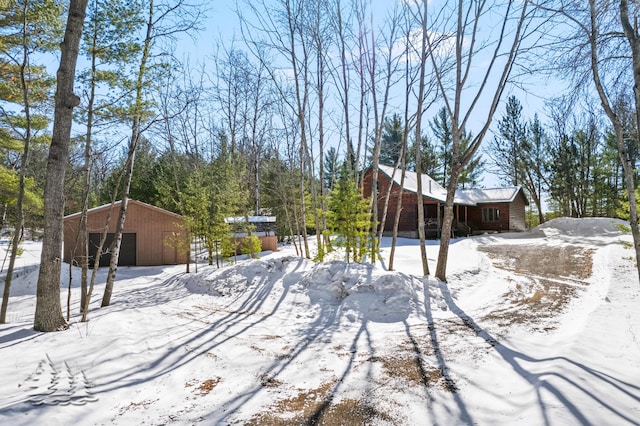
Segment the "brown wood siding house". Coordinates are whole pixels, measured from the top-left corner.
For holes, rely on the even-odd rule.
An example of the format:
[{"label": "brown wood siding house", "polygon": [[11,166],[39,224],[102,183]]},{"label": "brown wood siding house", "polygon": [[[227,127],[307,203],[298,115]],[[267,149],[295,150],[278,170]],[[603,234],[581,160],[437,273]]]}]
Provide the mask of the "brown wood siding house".
[{"label": "brown wood siding house", "polygon": [[[175,242],[180,240],[185,247],[187,240],[187,233],[182,216],[145,203],[134,200],[129,200],[123,234],[123,240],[118,265],[143,266],[149,266],[171,264],[186,264],[188,259],[188,253],[178,249]],[[104,229],[109,210],[111,210],[106,248],[113,238],[120,210],[120,203],[118,200],[111,209],[111,203],[88,210],[87,225],[89,236],[89,255],[91,259],[95,259],[96,251],[100,236]],[[84,247],[76,244],[80,219],[80,212],[64,217],[64,261],[70,263],[72,259],[77,263],[85,256]],[[104,254],[100,259],[100,265],[108,265],[109,259],[109,254]]]},{"label": "brown wood siding house", "polygon": [[[521,187],[507,187],[505,188],[457,190],[454,205],[454,233],[458,236],[474,233],[491,232],[525,231],[525,206],[529,204]],[[422,188],[425,217],[425,232],[427,238],[439,238],[446,197],[446,190],[429,176],[422,174]],[[378,180],[377,201],[379,218],[382,217],[385,197],[391,185],[391,193],[383,232],[388,236],[393,230],[393,223],[398,206],[398,195],[400,191],[401,171],[392,167],[381,165],[378,172]],[[401,237],[417,238],[417,176],[415,172],[406,171],[398,232]],[[364,196],[371,197],[372,170],[370,167],[365,173],[363,180]]]}]

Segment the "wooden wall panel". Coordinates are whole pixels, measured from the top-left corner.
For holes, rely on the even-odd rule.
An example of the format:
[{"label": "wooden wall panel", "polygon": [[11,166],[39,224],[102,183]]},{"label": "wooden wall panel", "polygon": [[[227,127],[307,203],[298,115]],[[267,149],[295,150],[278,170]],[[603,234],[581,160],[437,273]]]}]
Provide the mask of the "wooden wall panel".
[{"label": "wooden wall panel", "polygon": [[[137,265],[144,266],[159,265],[164,264],[164,259],[167,255],[165,241],[168,236],[173,234],[182,235],[186,240],[186,232],[183,227],[184,221],[180,216],[134,200],[129,200],[128,210],[123,233],[136,233],[137,237],[136,255]],[[67,263],[71,258],[71,253],[75,240],[80,216],[73,216],[65,219],[65,238],[64,259]],[[102,232],[110,209],[109,205],[89,212],[87,223],[89,232]],[[117,204],[112,209],[109,223],[108,232],[115,232],[121,205]],[[187,262],[187,254],[175,251],[176,262],[181,264]],[[83,250],[76,251],[76,257],[84,255]]]},{"label": "wooden wall panel", "polygon": [[512,231],[526,231],[525,205],[526,207],[525,199],[521,191],[512,203],[510,207],[509,228]]}]

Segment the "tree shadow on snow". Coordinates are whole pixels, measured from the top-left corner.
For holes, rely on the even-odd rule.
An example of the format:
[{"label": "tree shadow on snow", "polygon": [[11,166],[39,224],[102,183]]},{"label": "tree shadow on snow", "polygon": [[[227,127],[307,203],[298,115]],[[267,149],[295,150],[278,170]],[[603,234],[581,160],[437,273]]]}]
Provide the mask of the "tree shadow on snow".
[{"label": "tree shadow on snow", "polygon": [[[217,348],[229,341],[240,337],[255,326],[263,322],[274,314],[288,293],[287,285],[273,308],[268,312],[259,312],[267,297],[274,289],[274,283],[283,282],[269,277],[264,277],[248,291],[244,292],[238,306],[219,317],[220,310],[212,310],[200,316],[192,316],[186,323],[176,324],[173,330],[158,330],[158,337],[172,335],[172,344],[164,345],[166,349],[151,361],[142,365],[111,373],[105,377],[95,377],[96,386],[95,391],[96,395],[127,387],[146,383],[173,371],[187,364]],[[100,359],[99,362],[117,362],[117,359]],[[170,278],[164,285],[171,286],[176,278]],[[175,351],[177,345],[189,350]],[[254,317],[258,319],[251,321],[246,320]],[[144,293],[146,289],[141,289],[137,291]],[[133,300],[132,305],[137,306]],[[119,352],[118,357],[123,356]]]},{"label": "tree shadow on snow", "polygon": [[[499,342],[487,331],[481,327],[455,303],[446,283],[440,282],[439,287],[449,309],[461,319],[464,325],[478,337],[490,345],[513,369],[535,389],[539,407],[545,424],[551,424],[553,420],[550,416],[549,407],[557,407],[558,403],[568,411],[577,423],[585,425],[597,423],[598,419],[589,420],[579,407],[583,405],[582,396],[586,396],[599,407],[599,411],[605,411],[607,415],[601,415],[601,418],[607,418],[612,424],[621,421],[638,424],[637,415],[622,411],[615,403],[623,399],[629,401],[629,407],[636,407],[640,405],[640,386],[622,380],[565,357],[535,358],[507,347]],[[581,396],[572,397],[574,390],[568,394],[548,379],[555,379],[579,392]],[[549,368],[537,373],[526,367],[525,363],[543,367],[547,362]],[[543,391],[547,392],[555,398],[557,403],[551,404],[543,399]],[[488,388],[482,391],[489,392]],[[518,409],[514,405],[514,411]]]}]

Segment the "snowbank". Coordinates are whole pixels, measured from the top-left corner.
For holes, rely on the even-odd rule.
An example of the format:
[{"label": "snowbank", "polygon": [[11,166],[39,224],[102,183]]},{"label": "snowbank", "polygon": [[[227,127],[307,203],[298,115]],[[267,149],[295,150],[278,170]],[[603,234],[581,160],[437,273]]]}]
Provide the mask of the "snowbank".
[{"label": "snowbank", "polygon": [[307,295],[310,306],[328,304],[336,306],[350,320],[366,319],[376,322],[392,322],[401,321],[407,318],[415,305],[417,298],[416,290],[420,288],[419,280],[406,274],[382,271],[369,264],[349,263],[342,261],[319,263],[293,256],[268,258],[263,260],[249,260],[221,269],[210,267],[204,268],[201,272],[182,277],[187,289],[195,293],[206,294],[217,297],[239,297],[247,291],[259,292],[267,287],[279,286],[281,291],[289,290]]}]

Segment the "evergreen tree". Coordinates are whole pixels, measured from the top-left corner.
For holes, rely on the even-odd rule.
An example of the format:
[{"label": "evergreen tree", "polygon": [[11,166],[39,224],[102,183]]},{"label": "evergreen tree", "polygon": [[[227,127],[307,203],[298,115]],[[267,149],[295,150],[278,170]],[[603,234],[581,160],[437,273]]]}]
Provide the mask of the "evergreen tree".
[{"label": "evergreen tree", "polygon": [[43,65],[37,65],[37,55],[45,54],[54,50],[60,34],[62,6],[57,1],[45,0],[22,1],[17,0],[6,3],[0,10],[0,143],[2,163],[0,167],[0,183],[5,211],[10,204],[14,207],[13,224],[13,236],[11,242],[11,254],[4,286],[2,305],[0,309],[0,324],[5,322],[11,283],[19,245],[25,220],[24,207],[31,200],[31,207],[41,207],[41,201],[37,199],[33,178],[29,177],[30,166],[29,161],[32,145],[47,143],[50,137],[44,133],[49,123],[45,110],[50,98],[53,81]]},{"label": "evergreen tree", "polygon": [[439,183],[445,188],[448,180],[448,176],[452,159],[452,153],[451,149],[452,143],[452,127],[449,115],[448,114],[446,108],[442,107],[430,123],[431,128],[435,138],[436,151],[439,165]]},{"label": "evergreen tree", "polygon": [[370,201],[362,195],[348,171],[345,163],[341,170],[341,176],[329,197],[329,211],[327,215],[328,227],[331,233],[337,236],[336,245],[345,249],[345,260],[349,261],[360,262],[367,248],[371,223],[371,214],[369,210]]},{"label": "evergreen tree", "polygon": [[588,203],[593,202],[594,180],[594,175],[593,171],[597,164],[596,159],[600,145],[599,136],[594,124],[590,123],[587,127],[574,130],[571,134],[557,134],[555,143],[551,144],[550,153],[553,160],[550,167],[550,194],[562,215],[573,217],[587,217],[592,209]]},{"label": "evergreen tree", "polygon": [[601,150],[596,161],[593,172],[593,179],[594,185],[592,207],[592,216],[615,217],[619,217],[620,210],[627,197],[624,188],[624,178],[614,133],[610,131],[605,134]]},{"label": "evergreen tree", "polygon": [[339,169],[339,160],[337,151],[335,147],[329,148],[325,154],[324,169],[325,167],[324,176],[324,184],[327,189],[332,190],[334,187],[337,177]]},{"label": "evergreen tree", "polygon": [[[460,175],[458,183],[458,188],[463,189],[467,189],[477,187],[479,186],[484,172],[484,166],[485,162],[480,156],[476,155],[467,165],[463,170]],[[466,138],[467,144],[470,139]]]},{"label": "evergreen tree", "polygon": [[507,101],[505,113],[497,123],[498,129],[498,136],[494,138],[490,145],[488,152],[493,161],[496,174],[501,177],[504,182],[509,185],[522,185],[526,175],[525,166],[525,153],[528,149],[527,142],[527,127],[521,116],[522,110],[522,106],[519,100],[514,96],[510,96]]},{"label": "evergreen tree", "polygon": [[[429,124],[436,140],[436,146],[427,148],[423,151],[425,155],[423,166],[428,168],[423,170],[430,170],[432,174],[425,172],[442,185],[446,187],[448,181],[451,168],[452,156],[452,127],[449,116],[445,108],[441,108]],[[461,189],[477,186],[484,171],[484,166],[485,162],[479,154],[475,154],[462,171],[458,181],[457,187]],[[463,129],[461,139],[461,149],[466,151],[472,139],[472,135]],[[429,142],[424,141],[423,146]]]},{"label": "evergreen tree", "polygon": [[542,207],[542,195],[547,191],[548,183],[548,169],[550,163],[548,145],[546,134],[538,118],[536,113],[533,120],[527,127],[527,140],[523,157],[524,169],[523,169],[525,178],[523,182],[523,187],[536,206],[538,214],[538,224],[545,222],[544,213]]},{"label": "evergreen tree", "polygon": [[[438,182],[442,180],[441,172],[441,164],[437,148],[431,141],[429,137],[425,135],[421,139],[421,172],[431,177]],[[407,169],[413,171],[416,169],[415,158],[415,143],[409,150],[407,154]]]},{"label": "evergreen tree", "polygon": [[402,145],[402,140],[404,131],[401,118],[398,114],[395,114],[391,117],[387,117],[383,125],[380,150],[379,163],[380,164],[394,167],[398,163]]}]

